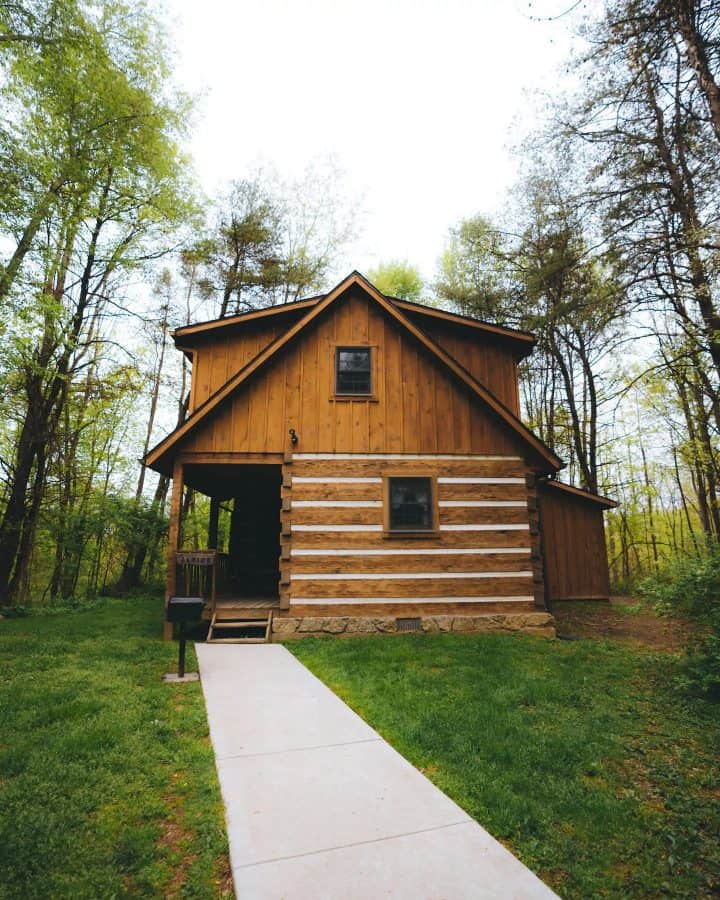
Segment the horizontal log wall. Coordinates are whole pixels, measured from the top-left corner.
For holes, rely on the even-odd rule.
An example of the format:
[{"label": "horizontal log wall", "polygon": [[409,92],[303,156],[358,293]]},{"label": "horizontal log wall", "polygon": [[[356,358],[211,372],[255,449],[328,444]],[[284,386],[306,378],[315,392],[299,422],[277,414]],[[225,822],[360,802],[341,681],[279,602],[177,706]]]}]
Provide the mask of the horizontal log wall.
[{"label": "horizontal log wall", "polygon": [[[283,509],[282,605],[291,615],[426,615],[443,611],[470,613],[519,612],[535,608],[525,463],[519,457],[404,454],[295,453],[284,466]],[[438,531],[420,536],[384,532],[384,476],[404,475],[432,477],[438,508]]]}]

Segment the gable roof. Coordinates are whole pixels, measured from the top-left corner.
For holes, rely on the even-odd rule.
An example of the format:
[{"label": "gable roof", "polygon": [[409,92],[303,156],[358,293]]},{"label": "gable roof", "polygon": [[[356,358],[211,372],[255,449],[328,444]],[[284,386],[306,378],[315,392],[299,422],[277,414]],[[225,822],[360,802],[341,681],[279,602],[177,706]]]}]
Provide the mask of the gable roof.
[{"label": "gable roof", "polygon": [[[530,353],[537,340],[531,333],[491,323],[468,316],[382,294],[384,297],[401,310],[431,319],[440,320],[516,343],[518,353],[522,357]],[[192,338],[215,332],[220,329],[242,326],[248,322],[271,317],[282,317],[289,314],[306,311],[321,302],[328,295],[319,295],[258,310],[251,310],[235,315],[179,327],[172,334],[177,344],[184,338]]]},{"label": "gable roof", "polygon": [[173,336],[176,341],[187,336],[191,337],[199,334],[203,334],[236,325],[243,325],[249,321],[278,316],[292,312],[303,312],[318,303],[325,295],[318,296],[281,304],[263,309],[249,311],[235,315],[179,327],[173,332]]},{"label": "gable roof", "polygon": [[439,320],[471,329],[480,331],[493,336],[517,342],[521,358],[529,354],[537,342],[536,336],[531,333],[491,323],[468,316],[394,297],[388,297],[396,307],[404,311],[431,319]]},{"label": "gable roof", "polygon": [[596,504],[607,509],[617,508],[619,504],[615,501],[597,494],[552,479],[546,481],[544,480],[539,482],[539,487],[554,490],[572,497],[579,500]]},{"label": "gable roof", "polygon": [[329,292],[311,305],[305,315],[281,335],[272,341],[203,403],[195,409],[185,422],[159,443],[147,455],[143,463],[152,467],[158,465],[162,457],[250,378],[261,369],[280,351],[324,313],[336,300],[354,286],[358,287],[404,329],[409,332],[444,368],[448,370],[494,413],[496,417],[510,427],[525,445],[554,472],[563,467],[562,461],[513,413],[472,375],[411,320],[390,300],[373,286],[361,273],[354,271]]}]

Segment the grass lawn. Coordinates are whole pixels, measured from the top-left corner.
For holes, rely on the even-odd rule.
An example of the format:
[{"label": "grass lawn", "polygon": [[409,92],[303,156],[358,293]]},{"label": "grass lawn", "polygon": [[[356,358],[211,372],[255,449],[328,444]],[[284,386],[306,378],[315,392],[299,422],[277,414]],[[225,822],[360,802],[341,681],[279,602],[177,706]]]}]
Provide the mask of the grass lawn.
[{"label": "grass lawn", "polygon": [[671,685],[678,657],[634,645],[607,641],[552,641],[524,636],[450,634],[352,640],[309,639],[288,645],[290,650],[434,782],[565,898],[716,898],[720,890],[720,784],[717,777],[720,748],[720,707],[681,696]]},{"label": "grass lawn", "polygon": [[[0,898],[34,898],[189,897],[204,898],[232,896],[222,808],[199,684],[162,685],[161,674],[176,667],[176,646],[160,641],[161,603],[157,598],[108,600],[90,611],[0,621]],[[195,668],[194,654],[189,652],[188,669]]]}]

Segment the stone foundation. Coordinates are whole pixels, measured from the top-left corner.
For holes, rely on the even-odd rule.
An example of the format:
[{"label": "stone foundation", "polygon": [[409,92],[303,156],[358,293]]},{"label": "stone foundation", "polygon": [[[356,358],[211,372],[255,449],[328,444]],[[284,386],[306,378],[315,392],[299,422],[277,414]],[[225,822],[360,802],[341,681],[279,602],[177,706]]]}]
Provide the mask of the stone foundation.
[{"label": "stone foundation", "polygon": [[[465,632],[488,632],[509,633],[522,632],[551,638],[555,637],[554,619],[548,612],[529,612],[525,613],[501,613],[471,616],[445,615],[432,615],[420,618],[420,626],[414,633]],[[272,636],[278,640],[297,639],[310,636],[360,636],[408,633],[407,629],[398,630],[396,617],[344,617],[275,617],[272,623]]]}]

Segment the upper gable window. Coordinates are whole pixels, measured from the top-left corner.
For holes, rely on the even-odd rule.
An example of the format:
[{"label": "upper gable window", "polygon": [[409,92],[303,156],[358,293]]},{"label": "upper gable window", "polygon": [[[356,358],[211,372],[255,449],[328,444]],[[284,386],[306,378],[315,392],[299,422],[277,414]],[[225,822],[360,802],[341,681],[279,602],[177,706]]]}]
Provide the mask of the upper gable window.
[{"label": "upper gable window", "polygon": [[336,393],[343,395],[370,395],[372,390],[371,377],[371,347],[339,347],[336,351]]}]

